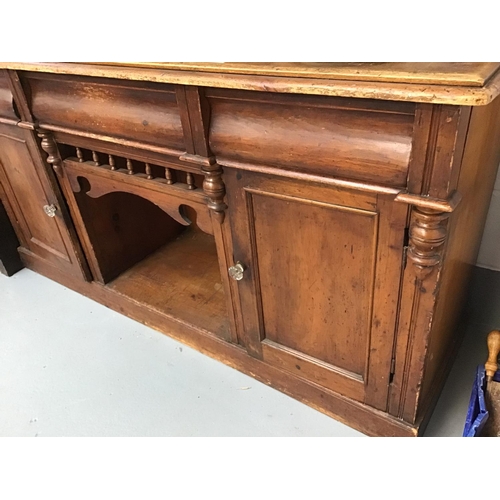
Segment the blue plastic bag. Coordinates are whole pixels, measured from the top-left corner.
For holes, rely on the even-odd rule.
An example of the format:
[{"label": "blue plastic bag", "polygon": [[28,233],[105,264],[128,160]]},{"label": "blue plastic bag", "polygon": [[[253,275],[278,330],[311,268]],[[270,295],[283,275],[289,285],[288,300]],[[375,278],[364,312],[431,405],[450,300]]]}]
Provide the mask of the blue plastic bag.
[{"label": "blue plastic bag", "polygon": [[[486,378],[485,370],[484,366],[478,366],[475,381],[473,386],[464,428],[463,437],[476,437],[480,435],[489,417],[489,412],[486,406],[485,400]],[[500,383],[500,370],[496,372],[493,380]]]}]

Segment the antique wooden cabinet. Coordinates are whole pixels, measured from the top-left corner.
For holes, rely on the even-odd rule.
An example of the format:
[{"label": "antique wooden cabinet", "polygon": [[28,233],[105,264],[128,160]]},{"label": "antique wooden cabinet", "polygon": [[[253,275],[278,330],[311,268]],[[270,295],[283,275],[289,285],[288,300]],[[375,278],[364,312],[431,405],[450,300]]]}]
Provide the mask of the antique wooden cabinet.
[{"label": "antique wooden cabinet", "polygon": [[[24,265],[230,365],[370,435],[411,436],[422,432],[443,384],[460,340],[457,326],[464,303],[470,271],[475,262],[500,155],[500,65],[496,63],[419,63],[286,64],[190,63],[76,64],[0,63],[0,198],[15,230]],[[5,230],[0,236],[13,241],[15,237]]]}]

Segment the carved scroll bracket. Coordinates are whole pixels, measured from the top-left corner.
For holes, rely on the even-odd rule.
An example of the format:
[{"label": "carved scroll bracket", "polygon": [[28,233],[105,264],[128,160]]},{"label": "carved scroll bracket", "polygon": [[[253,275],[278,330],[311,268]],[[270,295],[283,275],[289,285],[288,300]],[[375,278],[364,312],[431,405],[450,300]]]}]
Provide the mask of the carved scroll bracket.
[{"label": "carved scroll bracket", "polygon": [[417,207],[413,207],[413,214],[409,234],[409,244],[408,257],[412,262],[415,267],[417,279],[424,280],[441,261],[442,251],[447,234],[447,230],[446,223],[450,213],[442,212],[437,212],[429,208]]},{"label": "carved scroll bracket", "polygon": [[54,170],[57,174],[62,176],[63,174],[62,162],[57,145],[51,132],[48,132],[44,130],[38,130],[38,135],[41,139],[41,147],[48,155],[46,159],[47,163],[51,164]]}]

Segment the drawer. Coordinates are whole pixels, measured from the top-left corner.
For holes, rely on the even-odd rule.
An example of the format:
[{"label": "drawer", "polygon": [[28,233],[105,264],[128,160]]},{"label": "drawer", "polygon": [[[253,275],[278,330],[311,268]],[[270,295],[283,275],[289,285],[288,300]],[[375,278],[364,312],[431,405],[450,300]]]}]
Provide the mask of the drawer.
[{"label": "drawer", "polygon": [[18,121],[18,117],[16,115],[14,110],[13,97],[12,93],[9,86],[8,79],[7,70],[0,70],[0,118],[5,118]]},{"label": "drawer", "polygon": [[43,125],[47,124],[85,133],[95,134],[96,138],[104,136],[172,149],[180,154],[185,150],[180,114],[173,85],[139,82],[34,73],[23,73],[22,78],[23,84],[31,102],[31,108],[34,118]]},{"label": "drawer", "polygon": [[407,103],[315,96],[294,96],[278,94],[210,89],[207,93],[212,113],[210,132],[210,145],[219,162],[241,162],[301,171],[306,173],[351,179],[397,187],[406,187],[408,166],[411,154],[415,104]]}]

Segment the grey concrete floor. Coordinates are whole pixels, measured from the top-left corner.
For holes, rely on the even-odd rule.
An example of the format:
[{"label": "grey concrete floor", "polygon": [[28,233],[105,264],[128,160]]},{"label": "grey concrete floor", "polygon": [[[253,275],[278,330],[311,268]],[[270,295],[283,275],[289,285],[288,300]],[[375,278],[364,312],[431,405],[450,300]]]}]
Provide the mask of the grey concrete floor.
[{"label": "grey concrete floor", "polygon": [[[0,436],[347,436],[354,437],[362,434],[237,371],[222,364],[29,270],[23,270],[11,278],[0,275]],[[487,323],[475,321],[467,325],[467,336],[427,430],[428,436],[461,436],[476,364],[484,362],[484,339],[494,319]]]}]

